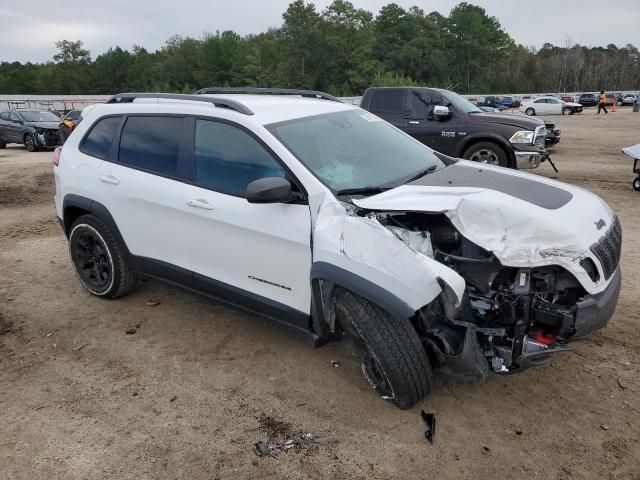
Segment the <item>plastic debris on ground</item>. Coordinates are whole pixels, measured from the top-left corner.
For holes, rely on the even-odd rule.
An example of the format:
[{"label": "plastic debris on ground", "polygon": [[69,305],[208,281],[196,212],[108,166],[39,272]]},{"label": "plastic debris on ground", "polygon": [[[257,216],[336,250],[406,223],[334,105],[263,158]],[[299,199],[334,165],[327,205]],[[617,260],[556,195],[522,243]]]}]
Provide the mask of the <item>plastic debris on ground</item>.
[{"label": "plastic debris on ground", "polygon": [[308,433],[302,433],[291,438],[283,442],[274,442],[267,444],[263,441],[259,441],[254,444],[254,448],[256,455],[260,457],[267,456],[275,457],[284,452],[310,444],[318,443],[317,439],[313,434],[306,432]]},{"label": "plastic debris on ground", "polygon": [[426,427],[426,430],[424,435],[426,439],[430,444],[434,444],[434,438],[436,430],[436,422],[435,415],[431,413],[426,413],[423,409],[421,412],[421,417]]}]

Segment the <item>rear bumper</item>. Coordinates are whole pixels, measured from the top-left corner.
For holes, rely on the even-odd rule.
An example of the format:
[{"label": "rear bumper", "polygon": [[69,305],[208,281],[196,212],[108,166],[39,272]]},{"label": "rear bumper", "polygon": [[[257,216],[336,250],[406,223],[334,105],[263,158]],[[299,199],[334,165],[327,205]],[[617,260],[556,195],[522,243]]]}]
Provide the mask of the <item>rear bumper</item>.
[{"label": "rear bumper", "polygon": [[619,266],[613,275],[609,286],[601,293],[587,296],[577,303],[577,309],[574,328],[575,332],[574,337],[581,337],[603,328],[607,325],[615,310],[617,303],[621,286],[621,275]]}]

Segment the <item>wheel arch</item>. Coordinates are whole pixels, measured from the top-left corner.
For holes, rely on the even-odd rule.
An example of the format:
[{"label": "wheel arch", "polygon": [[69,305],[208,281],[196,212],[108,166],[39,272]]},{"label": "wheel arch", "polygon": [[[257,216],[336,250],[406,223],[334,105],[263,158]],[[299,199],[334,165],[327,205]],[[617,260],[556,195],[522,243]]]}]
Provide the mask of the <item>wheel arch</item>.
[{"label": "wheel arch", "polygon": [[[328,317],[333,313],[327,310],[332,308],[331,302],[327,301],[335,287],[342,287],[349,290],[386,311],[395,318],[402,319],[410,319],[415,315],[415,311],[405,302],[390,292],[376,284],[358,275],[330,263],[320,261],[312,264],[310,274],[313,290],[313,327],[322,338],[328,335],[327,327],[328,323]],[[333,283],[330,291],[321,291],[320,280]]]},{"label": "wheel arch", "polygon": [[86,197],[74,194],[66,194],[63,200],[63,225],[65,234],[68,238],[73,223],[82,215],[91,214],[100,218],[114,233],[114,234],[124,247],[127,255],[131,254],[109,210],[101,203]]},{"label": "wheel arch", "polygon": [[502,137],[498,135],[488,134],[484,133],[466,137],[463,143],[461,143],[456,152],[456,157],[463,158],[463,156],[473,145],[484,142],[495,143],[504,150],[508,157],[510,164],[513,164],[515,159],[513,147]]},{"label": "wheel arch", "polygon": [[26,143],[26,138],[28,135],[36,133],[36,129],[34,127],[30,127],[30,126],[24,129],[22,133],[21,138],[23,142],[23,144]]}]

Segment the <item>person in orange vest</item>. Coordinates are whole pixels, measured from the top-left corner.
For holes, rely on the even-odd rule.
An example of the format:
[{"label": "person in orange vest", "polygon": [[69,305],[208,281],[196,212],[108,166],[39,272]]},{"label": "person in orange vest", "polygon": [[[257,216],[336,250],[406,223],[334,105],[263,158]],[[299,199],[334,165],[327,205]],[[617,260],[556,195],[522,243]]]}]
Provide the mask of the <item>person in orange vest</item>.
[{"label": "person in orange vest", "polygon": [[599,114],[602,109],[606,115],[608,112],[606,108],[606,96],[604,91],[601,91],[600,93],[598,107],[597,114]]},{"label": "person in orange vest", "polygon": [[75,125],[70,119],[64,118],[59,125],[58,132],[60,140],[60,144],[63,145],[68,137],[71,133],[75,127]]}]

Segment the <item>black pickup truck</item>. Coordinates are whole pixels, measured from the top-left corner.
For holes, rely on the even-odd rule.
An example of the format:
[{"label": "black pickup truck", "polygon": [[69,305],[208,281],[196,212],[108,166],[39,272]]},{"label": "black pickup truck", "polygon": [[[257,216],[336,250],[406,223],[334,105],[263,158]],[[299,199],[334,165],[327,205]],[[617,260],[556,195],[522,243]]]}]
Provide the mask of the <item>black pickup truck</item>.
[{"label": "black pickup truck", "polygon": [[429,147],[446,155],[517,169],[526,169],[537,168],[544,159],[546,130],[545,125],[541,120],[514,114],[492,113],[483,111],[456,93],[444,89],[413,87],[368,88],[364,94],[360,106],[396,126]]}]

